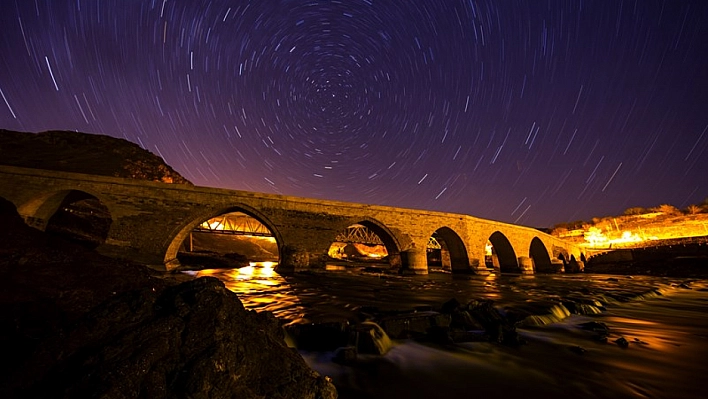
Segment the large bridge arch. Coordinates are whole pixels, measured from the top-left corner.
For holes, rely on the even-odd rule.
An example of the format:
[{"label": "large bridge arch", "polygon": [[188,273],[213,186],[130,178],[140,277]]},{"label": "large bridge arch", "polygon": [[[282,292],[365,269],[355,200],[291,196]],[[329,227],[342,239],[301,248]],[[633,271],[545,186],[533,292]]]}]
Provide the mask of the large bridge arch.
[{"label": "large bridge arch", "polygon": [[496,231],[489,236],[488,241],[492,243],[494,254],[498,259],[499,268],[501,273],[518,273],[519,271],[517,256],[513,247],[506,235],[499,231]]},{"label": "large bridge arch", "polygon": [[189,235],[194,229],[205,221],[218,216],[233,212],[241,212],[255,219],[267,227],[272,234],[276,241],[278,246],[279,258],[282,259],[282,255],[284,242],[281,234],[269,218],[257,210],[245,204],[235,204],[220,208],[216,210],[212,209],[191,214],[185,218],[185,222],[168,236],[163,246],[164,250],[164,264],[170,269],[178,266],[177,255],[182,244]]},{"label": "large bridge arch", "polygon": [[449,254],[450,260],[450,270],[454,273],[470,273],[470,262],[467,249],[460,235],[453,229],[447,226],[442,226],[431,233],[429,237],[436,235],[441,238]]}]

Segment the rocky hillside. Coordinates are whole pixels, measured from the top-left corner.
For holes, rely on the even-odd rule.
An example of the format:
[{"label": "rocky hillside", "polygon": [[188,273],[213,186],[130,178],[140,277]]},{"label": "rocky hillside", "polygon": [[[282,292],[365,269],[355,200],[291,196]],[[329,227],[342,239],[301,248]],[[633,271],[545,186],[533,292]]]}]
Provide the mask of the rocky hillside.
[{"label": "rocky hillside", "polygon": [[550,233],[562,239],[596,248],[621,248],[641,247],[661,245],[672,245],[671,240],[693,238],[692,242],[705,242],[708,238],[708,198],[698,205],[691,205],[682,210],[667,204],[652,208],[628,208],[623,215],[593,218],[590,222],[579,221],[555,225]]},{"label": "rocky hillside", "polygon": [[158,156],[129,141],[108,136],[67,131],[49,131],[35,134],[0,129],[0,164],[15,166],[119,177],[183,184],[192,184],[175,171]]}]

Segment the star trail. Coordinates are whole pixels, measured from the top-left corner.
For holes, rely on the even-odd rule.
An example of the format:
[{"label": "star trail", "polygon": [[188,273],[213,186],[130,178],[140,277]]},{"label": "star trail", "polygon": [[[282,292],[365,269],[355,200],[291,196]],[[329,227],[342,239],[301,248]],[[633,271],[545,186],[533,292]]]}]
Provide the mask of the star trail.
[{"label": "star trail", "polygon": [[0,4],[0,95],[0,128],[25,131],[73,130],[125,138],[156,154],[197,185],[451,212],[538,227],[620,213],[628,207],[671,204],[682,208],[708,198],[708,1],[633,1],[353,0],[331,1],[266,0],[252,1],[220,0],[3,0]]}]

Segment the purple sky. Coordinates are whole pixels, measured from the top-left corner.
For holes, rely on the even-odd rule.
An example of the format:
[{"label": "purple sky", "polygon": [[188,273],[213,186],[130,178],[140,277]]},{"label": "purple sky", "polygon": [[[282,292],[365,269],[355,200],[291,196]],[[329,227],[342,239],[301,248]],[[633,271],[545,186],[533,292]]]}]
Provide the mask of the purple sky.
[{"label": "purple sky", "polygon": [[625,208],[669,203],[681,208],[708,198],[708,1],[656,1],[344,0],[340,1],[132,0],[3,0],[0,4],[0,128],[34,132],[58,129],[105,134],[130,140],[159,155],[184,176],[199,185],[452,212],[540,227],[562,222],[621,213]]}]

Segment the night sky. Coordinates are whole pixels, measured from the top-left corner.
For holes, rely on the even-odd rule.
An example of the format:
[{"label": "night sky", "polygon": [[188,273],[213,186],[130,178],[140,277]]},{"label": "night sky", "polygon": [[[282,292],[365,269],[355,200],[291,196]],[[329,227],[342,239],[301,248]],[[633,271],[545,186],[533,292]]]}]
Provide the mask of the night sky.
[{"label": "night sky", "polygon": [[198,185],[451,212],[539,227],[619,213],[628,207],[672,204],[681,208],[708,198],[708,1],[654,0],[620,1],[492,0],[353,0],[329,1],[265,0],[0,0],[0,128],[23,131],[74,130],[125,138],[162,157],[181,174]]}]

